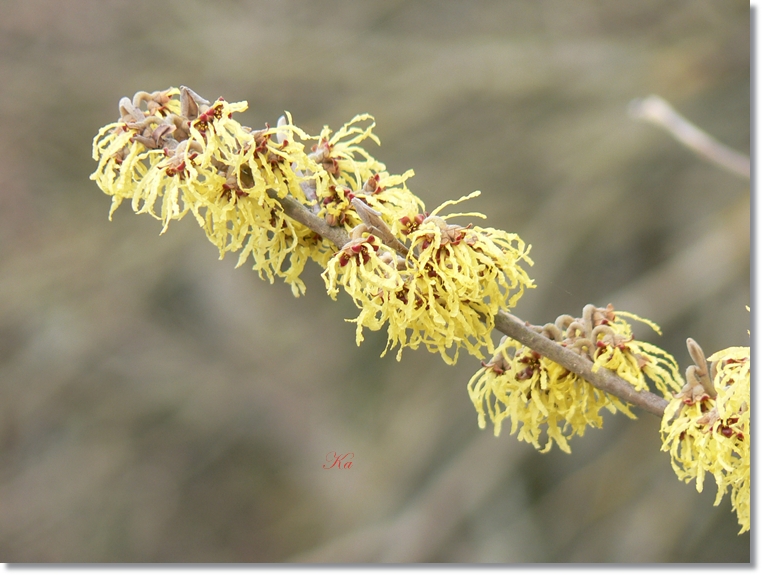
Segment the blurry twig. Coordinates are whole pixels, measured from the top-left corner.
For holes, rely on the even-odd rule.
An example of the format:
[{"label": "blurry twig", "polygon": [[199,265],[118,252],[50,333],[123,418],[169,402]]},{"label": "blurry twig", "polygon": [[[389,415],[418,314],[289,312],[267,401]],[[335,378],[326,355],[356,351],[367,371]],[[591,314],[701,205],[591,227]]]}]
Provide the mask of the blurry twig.
[{"label": "blurry twig", "polygon": [[731,172],[746,178],[750,178],[750,158],[724,145],[691,123],[674,110],[668,102],[659,96],[652,95],[645,98],[633,100],[630,104],[629,111],[631,117],[651,122],[666,130],[680,142],[699,155]]}]

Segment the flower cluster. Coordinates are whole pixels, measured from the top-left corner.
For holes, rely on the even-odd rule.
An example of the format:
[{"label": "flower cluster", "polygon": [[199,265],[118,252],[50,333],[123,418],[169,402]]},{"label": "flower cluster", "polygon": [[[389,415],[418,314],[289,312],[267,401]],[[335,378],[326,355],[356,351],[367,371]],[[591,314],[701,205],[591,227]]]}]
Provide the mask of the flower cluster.
[{"label": "flower cluster", "polygon": [[[429,214],[422,201],[406,187],[413,170],[393,175],[363,147],[365,141],[379,143],[371,115],[359,115],[334,133],[326,126],[318,136],[310,136],[294,125],[288,113],[274,126],[256,130],[242,125],[232,116],[247,109],[246,102],[229,103],[221,99],[211,103],[185,87],[151,93],[141,92],[120,101],[120,120],[102,128],[94,139],[93,155],[99,166],[91,177],[112,199],[111,214],[127,198],[137,213],[148,213],[161,220],[165,231],[170,222],[191,213],[223,256],[228,252],[240,252],[238,266],[251,257],[261,278],[283,277],[297,297],[306,289],[299,275],[310,258],[325,268],[324,277],[328,293],[335,298],[341,288],[351,296],[361,312],[356,319],[358,344],[363,340],[362,329],[378,330],[387,324],[389,349],[421,346],[440,353],[447,362],[454,363],[461,347],[482,358],[482,347],[495,351],[490,336],[498,310],[510,308],[532,282],[519,264],[531,264],[527,247],[518,236],[495,229],[448,224],[446,218],[481,214],[438,215],[441,209],[456,202],[447,202]],[[330,226],[351,234],[349,242],[335,250],[326,239],[287,215],[280,201],[289,197]]]},{"label": "flower cluster", "polygon": [[275,128],[256,130],[240,125],[231,115],[246,109],[246,102],[230,103],[220,99],[212,104],[186,87],[150,93],[138,92],[132,100],[124,97],[120,103],[121,120],[101,128],[94,141],[93,155],[99,166],[91,177],[103,191],[113,197],[110,216],[123,200],[130,199],[135,213],[148,213],[162,220],[165,232],[170,222],[192,213],[221,254],[243,250],[238,265],[252,255],[255,270],[271,281],[277,275],[290,284],[295,295],[305,291],[299,275],[309,257],[324,260],[329,248],[305,227],[285,217],[277,199],[289,195],[307,203],[303,188],[310,172],[318,170],[317,164],[304,151],[304,145],[296,140],[309,138],[285,116]]},{"label": "flower cluster", "polygon": [[401,226],[397,235],[381,221],[370,219],[381,214],[361,207],[358,213],[369,221],[363,224],[363,232],[371,230],[383,239],[388,236],[397,243],[406,238],[410,246],[404,246],[405,258],[391,251],[355,265],[347,265],[349,252],[357,247],[350,242],[329,264],[323,276],[333,298],[341,285],[349,293],[361,311],[356,320],[358,345],[363,339],[363,328],[377,330],[387,325],[387,350],[399,345],[398,360],[404,347],[415,348],[422,344],[431,352],[439,352],[446,363],[455,364],[461,347],[477,357],[483,357],[481,349],[486,347],[490,354],[495,350],[490,336],[498,310],[511,308],[526,288],[534,286],[520,263],[532,264],[527,254],[528,249],[518,236],[497,229],[447,224],[446,218],[461,216],[485,217],[474,213],[438,216],[440,209],[458,202],[446,202],[434,211],[400,218]]},{"label": "flower cluster", "polygon": [[[352,203],[353,198],[361,198],[363,202],[383,214],[392,224],[405,216],[411,217],[423,210],[423,202],[408,190],[404,182],[415,174],[411,169],[402,175],[392,175],[387,172],[384,164],[376,160],[360,145],[365,139],[379,144],[379,140],[372,131],[375,125],[368,113],[356,116],[347,124],[333,134],[328,127],[324,127],[313,148],[312,156],[325,172],[324,185],[317,188],[315,193],[320,206],[320,213],[331,226],[341,225],[349,231],[362,222]],[[369,125],[363,127],[363,123],[369,121]]]},{"label": "flower cluster", "polygon": [[[503,419],[511,418],[511,433],[546,453],[555,442],[565,452],[570,452],[568,439],[576,435],[582,436],[587,427],[602,427],[601,410],[620,411],[634,418],[627,405],[614,396],[599,390],[572,372],[512,339],[505,337],[491,361],[485,364],[470,380],[467,389],[477,411],[479,427],[485,428],[487,414],[493,423],[495,436],[500,435]],[[626,312],[615,312],[610,304],[605,308],[586,305],[581,319],[562,314],[554,323],[533,327],[537,332],[593,361],[593,370],[605,367],[617,373],[639,390],[647,389],[649,379],[658,390],[679,390],[682,381],[675,361],[669,354],[650,344],[635,339],[625,317],[641,319]],[[544,448],[539,444],[543,433],[547,438]]]},{"label": "flower cluster", "polygon": [[717,486],[715,505],[719,504],[727,490],[731,489],[731,504],[737,515],[742,533],[750,529],[750,349],[746,347],[734,347],[720,351],[705,359],[703,352],[696,342],[689,338],[687,347],[695,363],[686,370],[687,382],[680,392],[673,395],[663,417],[661,426],[662,450],[669,451],[673,468],[679,479],[688,482],[695,478],[697,491],[702,492],[706,473],[713,475]]}]

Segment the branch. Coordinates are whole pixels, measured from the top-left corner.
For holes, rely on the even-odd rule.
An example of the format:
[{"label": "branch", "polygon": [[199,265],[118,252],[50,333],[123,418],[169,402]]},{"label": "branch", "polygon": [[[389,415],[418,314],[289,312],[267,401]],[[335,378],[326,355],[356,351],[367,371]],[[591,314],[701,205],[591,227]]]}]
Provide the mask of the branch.
[{"label": "branch", "polygon": [[581,377],[597,388],[645,410],[661,417],[668,402],[662,398],[650,392],[637,392],[632,385],[605,368],[601,368],[595,372],[592,371],[593,364],[589,360],[541,335],[530,329],[517,318],[503,311],[499,311],[495,318],[495,327],[501,332],[562,366]]},{"label": "branch", "polygon": [[[627,382],[603,367],[596,372],[592,372],[592,362],[568,349],[533,331],[510,314],[500,311],[495,318],[495,328],[504,334],[516,340],[581,377],[597,388],[656,415],[661,417],[667,404],[666,400],[649,392],[638,392]],[[273,192],[268,193],[279,202],[287,215],[334,243],[340,250],[349,240],[349,236],[340,228],[330,226],[322,219],[291,197],[280,198]]]},{"label": "branch", "polygon": [[332,242],[340,249],[350,240],[349,236],[342,228],[329,226],[325,220],[315,215],[302,204],[290,196],[283,198],[278,197],[276,193],[272,190],[268,190],[268,195],[279,202],[283,208],[285,214],[309,228],[316,233]]},{"label": "branch", "polygon": [[723,168],[747,179],[750,179],[750,158],[724,145],[691,123],[674,110],[667,101],[656,95],[652,95],[644,99],[634,100],[630,103],[629,112],[631,116],[637,119],[648,121],[666,130],[676,139],[699,155]]}]

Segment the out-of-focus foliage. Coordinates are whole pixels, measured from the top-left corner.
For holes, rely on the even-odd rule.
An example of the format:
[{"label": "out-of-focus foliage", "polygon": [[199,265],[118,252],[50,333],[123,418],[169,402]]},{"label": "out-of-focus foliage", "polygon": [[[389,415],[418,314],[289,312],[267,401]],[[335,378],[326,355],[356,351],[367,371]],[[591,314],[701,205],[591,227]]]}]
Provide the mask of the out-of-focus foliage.
[{"label": "out-of-focus foliage", "polygon": [[[286,284],[269,285],[230,257],[222,261],[191,219],[160,237],[161,223],[120,211],[108,222],[109,201],[91,181],[90,143],[98,128],[117,116],[120,96],[184,84],[211,99],[248,100],[247,125],[273,124],[285,109],[310,133],[346,122],[360,111],[374,114],[382,146],[373,153],[393,173],[416,172],[406,185],[431,207],[478,189],[483,192],[468,208],[489,215],[485,224],[517,233],[532,246],[534,288],[524,296],[514,313],[538,325],[590,303],[630,310],[661,325],[664,338],[640,332],[686,365],[685,336],[696,338],[707,352],[747,344],[749,289],[749,183],[704,163],[656,128],[628,119],[627,103],[655,92],[720,140],[747,154],[750,140],[749,8],[746,2],[451,1],[65,2],[36,0],[4,4],[0,24],[0,556],[7,561],[684,561],[750,561],[749,534],[740,536],[728,497],[715,509],[712,480],[701,494],[676,479],[660,446],[657,418],[605,416],[604,427],[572,440],[572,453],[539,454],[509,435],[480,431],[465,385],[479,365],[464,358],[453,368],[422,349],[380,360],[385,334],[368,332],[363,347],[355,347],[352,301],[326,298],[317,265],[305,269],[306,296],[295,300]],[[323,469],[331,453],[354,453],[351,469]]]}]

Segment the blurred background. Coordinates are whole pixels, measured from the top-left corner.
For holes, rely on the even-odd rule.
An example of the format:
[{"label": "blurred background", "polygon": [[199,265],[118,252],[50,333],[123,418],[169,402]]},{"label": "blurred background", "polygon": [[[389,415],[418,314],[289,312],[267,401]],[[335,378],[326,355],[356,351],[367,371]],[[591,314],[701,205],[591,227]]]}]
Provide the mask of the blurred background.
[{"label": "blurred background", "polygon": [[[33,1],[3,2],[0,34],[0,558],[10,562],[748,562],[750,534],[741,535],[728,496],[715,508],[713,480],[702,493],[676,479],[658,438],[659,419],[641,412],[638,421],[607,415],[605,426],[571,441],[571,456],[554,449],[545,456],[510,436],[480,430],[465,385],[480,363],[464,354],[455,368],[423,350],[382,358],[385,333],[368,333],[360,349],[355,344],[352,302],[327,298],[316,265],[306,269],[307,295],[295,300],[284,283],[269,285],[231,256],[222,261],[191,217],[160,235],[161,223],[123,207],[108,221],[109,199],[92,182],[91,140],[99,127],[117,119],[120,97],[185,84],[209,99],[248,100],[245,125],[273,124],[285,109],[309,133],[340,125],[362,111],[375,115],[382,147],[371,151],[394,173],[416,170],[408,184],[430,207],[478,189],[483,193],[467,207],[488,214],[487,225],[516,232],[533,247],[535,289],[524,297],[514,313],[535,324],[564,313],[579,315],[587,302],[627,310],[659,322],[665,335],[636,332],[687,363],[684,338],[693,336],[709,354],[727,346],[750,345],[749,182],[700,159],[658,128],[628,117],[629,101],[654,93],[724,143],[748,155],[750,146],[750,15],[747,1],[384,1]],[[352,469],[322,469],[332,452],[354,453]]]}]

